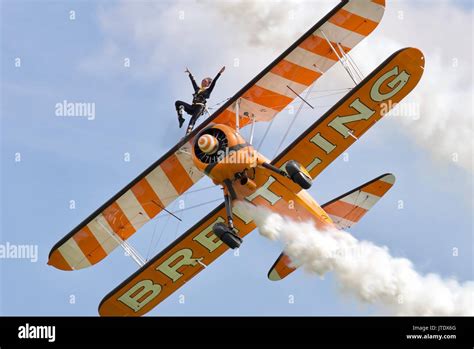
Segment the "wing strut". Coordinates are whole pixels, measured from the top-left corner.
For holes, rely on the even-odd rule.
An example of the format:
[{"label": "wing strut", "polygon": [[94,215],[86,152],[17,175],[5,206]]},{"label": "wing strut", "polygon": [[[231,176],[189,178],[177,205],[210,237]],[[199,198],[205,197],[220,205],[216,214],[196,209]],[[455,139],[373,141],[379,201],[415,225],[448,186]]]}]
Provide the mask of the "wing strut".
[{"label": "wing strut", "polygon": [[[354,68],[351,69],[351,67],[348,63],[343,50],[340,52],[337,51],[331,42],[327,37],[323,30],[321,30],[321,32],[325,39],[340,62],[343,66],[346,71],[355,84],[355,85],[359,85],[358,84],[362,79],[359,77],[356,78],[357,73],[355,69]],[[356,80],[360,79],[359,81]],[[342,56],[340,54],[341,52]],[[352,69],[354,70],[353,72]]]},{"label": "wing strut", "polygon": [[355,62],[352,58],[349,53],[345,53],[345,52],[339,42],[338,41],[337,46],[338,48],[345,60],[351,67],[352,65],[353,70],[357,75],[359,78],[359,82],[361,82],[364,78],[364,77],[358,66],[357,66]]},{"label": "wing strut", "polygon": [[250,136],[250,138],[249,142],[252,146],[253,142],[254,135],[255,123],[255,116],[253,113],[251,118],[252,120]]},{"label": "wing strut", "polygon": [[111,231],[99,221],[98,222],[109,235],[117,242],[118,242],[128,256],[132,257],[133,260],[141,267],[146,263],[143,257],[129,244],[125,241],[118,235]]},{"label": "wing strut", "polygon": [[239,132],[240,124],[240,115],[239,117],[240,111],[239,112],[240,102],[240,98],[235,102],[236,104],[235,109],[236,113],[235,117],[236,117],[235,123],[236,127],[236,131]]}]

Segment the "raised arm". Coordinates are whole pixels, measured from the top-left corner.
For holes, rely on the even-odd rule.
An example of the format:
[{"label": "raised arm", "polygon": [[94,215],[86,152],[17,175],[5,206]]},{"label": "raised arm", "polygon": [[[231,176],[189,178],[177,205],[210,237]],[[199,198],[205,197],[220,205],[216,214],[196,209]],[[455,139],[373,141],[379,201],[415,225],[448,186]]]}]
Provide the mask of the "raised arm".
[{"label": "raised arm", "polygon": [[208,88],[209,94],[211,93],[216,83],[216,82],[221,75],[225,70],[225,66],[221,68],[221,69],[213,80],[209,87]]},{"label": "raised arm", "polygon": [[191,80],[194,91],[197,92],[199,89],[199,87],[196,82],[192,74],[187,67],[185,72],[188,73],[190,80]]}]

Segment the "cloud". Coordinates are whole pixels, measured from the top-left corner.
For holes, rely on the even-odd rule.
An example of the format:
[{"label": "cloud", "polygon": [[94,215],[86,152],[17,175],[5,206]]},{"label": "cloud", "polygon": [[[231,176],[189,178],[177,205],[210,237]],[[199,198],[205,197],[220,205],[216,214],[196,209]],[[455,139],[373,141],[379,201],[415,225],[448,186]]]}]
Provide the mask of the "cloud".
[{"label": "cloud", "polygon": [[[452,163],[472,172],[473,168],[472,160],[474,143],[473,116],[472,48],[472,24],[473,12],[448,1],[438,1],[431,3],[413,3],[400,1],[389,3],[384,18],[373,39],[384,44],[377,47],[367,47],[367,41],[355,56],[358,62],[367,63],[375,58],[379,62],[386,57],[397,47],[412,46],[421,49],[425,56],[425,72],[419,84],[403,103],[419,104],[419,115],[393,115],[395,119],[412,140],[430,152],[439,165]],[[434,22],[440,25],[434,26]]]}]

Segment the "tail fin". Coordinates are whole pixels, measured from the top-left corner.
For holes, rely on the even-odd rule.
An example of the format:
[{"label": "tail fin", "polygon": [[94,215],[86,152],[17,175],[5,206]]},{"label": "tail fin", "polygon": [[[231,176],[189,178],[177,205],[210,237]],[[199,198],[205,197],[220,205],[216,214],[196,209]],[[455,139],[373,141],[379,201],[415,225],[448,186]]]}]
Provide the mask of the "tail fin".
[{"label": "tail fin", "polygon": [[[392,174],[384,174],[332,200],[321,206],[331,218],[335,226],[339,229],[347,229],[353,226],[360,220],[393,185],[396,177]],[[268,278],[273,281],[277,281],[282,279],[294,271],[296,269],[289,266],[290,260],[283,252],[271,268],[268,274]]]}]

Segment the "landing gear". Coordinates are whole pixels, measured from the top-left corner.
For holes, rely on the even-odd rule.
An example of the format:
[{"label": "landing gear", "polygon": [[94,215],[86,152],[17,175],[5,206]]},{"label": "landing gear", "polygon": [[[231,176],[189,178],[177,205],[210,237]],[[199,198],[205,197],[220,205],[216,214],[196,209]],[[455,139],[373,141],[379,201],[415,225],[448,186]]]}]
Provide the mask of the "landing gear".
[{"label": "landing gear", "polygon": [[263,163],[262,166],[274,172],[290,179],[295,183],[299,185],[303,189],[309,189],[312,184],[312,180],[310,175],[306,169],[300,164],[293,160],[289,160],[285,166],[286,172],[276,167],[269,163]]},{"label": "landing gear", "polygon": [[312,186],[312,181],[311,177],[305,168],[297,162],[293,160],[289,160],[286,164],[285,168],[288,175],[291,179],[294,182],[304,189],[308,189]]},{"label": "landing gear", "polygon": [[229,226],[224,223],[220,222],[215,224],[212,229],[214,234],[228,246],[232,249],[239,248],[243,241],[234,231],[234,229],[229,227]]},{"label": "landing gear", "polygon": [[212,229],[214,234],[222,241],[228,246],[232,249],[239,248],[243,241],[236,233],[233,225],[232,202],[232,198],[235,198],[236,196],[231,183],[229,179],[223,182],[225,183],[224,190],[225,192],[224,199],[227,216],[227,224],[220,222],[215,224]]}]

